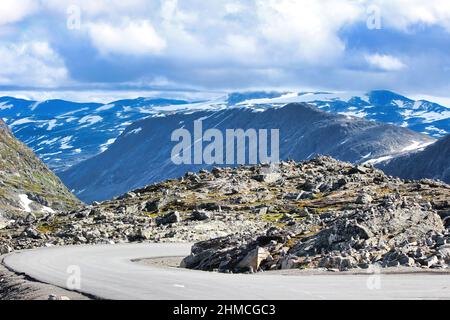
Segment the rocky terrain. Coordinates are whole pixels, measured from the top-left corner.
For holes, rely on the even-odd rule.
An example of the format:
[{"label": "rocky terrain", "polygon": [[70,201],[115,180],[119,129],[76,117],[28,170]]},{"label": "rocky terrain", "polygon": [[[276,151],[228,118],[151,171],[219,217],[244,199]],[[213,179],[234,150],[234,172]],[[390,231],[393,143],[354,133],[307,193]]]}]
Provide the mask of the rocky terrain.
[{"label": "rocky terrain", "polygon": [[384,267],[404,266],[430,268],[448,268],[450,261],[450,191],[449,186],[429,180],[414,182],[387,177],[381,171],[365,166],[354,166],[327,158],[319,158],[313,161],[300,164],[292,163],[282,164],[279,173],[272,173],[265,177],[253,176],[261,180],[269,179],[269,191],[278,188],[278,193],[270,203],[261,207],[259,213],[274,221],[274,226],[259,234],[244,233],[198,243],[192,248],[192,255],[184,259],[183,266],[194,269],[234,272],[299,268],[322,268],[344,270],[355,268],[367,268],[375,264]]},{"label": "rocky terrain", "polygon": [[16,220],[0,231],[1,254],[17,249],[59,245],[135,242],[143,241],[160,242],[199,242],[193,247],[192,255],[184,259],[183,266],[194,269],[236,272],[297,268],[323,268],[343,270],[354,268],[367,268],[374,263],[383,266],[414,266],[426,268],[448,268],[450,253],[450,186],[430,180],[408,181],[386,176],[383,172],[370,166],[360,166],[338,161],[328,157],[319,157],[307,162],[283,162],[277,167],[262,165],[234,168],[214,168],[210,172],[203,170],[198,173],[188,173],[180,179],[170,180],[133,191],[115,199],[68,212],[57,212],[38,217],[32,214]]},{"label": "rocky terrain", "polygon": [[62,183],[34,154],[30,149],[16,139],[11,133],[4,123],[0,119],[0,228],[5,224],[8,219],[14,219],[18,216],[22,216],[28,213],[33,213],[41,216],[51,212],[68,210],[76,207],[82,203],[66,189]]}]

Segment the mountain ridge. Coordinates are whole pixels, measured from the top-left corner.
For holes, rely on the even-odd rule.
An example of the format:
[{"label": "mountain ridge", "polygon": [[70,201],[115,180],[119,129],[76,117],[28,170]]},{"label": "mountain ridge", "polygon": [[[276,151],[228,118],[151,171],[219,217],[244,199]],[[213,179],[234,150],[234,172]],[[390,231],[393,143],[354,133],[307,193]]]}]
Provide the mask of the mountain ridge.
[{"label": "mountain ridge", "polygon": [[175,113],[185,113],[204,110],[219,110],[238,107],[259,110],[279,107],[292,102],[304,102],[312,104],[328,112],[335,113],[403,126],[439,139],[450,132],[450,108],[424,100],[414,100],[393,92],[384,90],[375,90],[368,93],[324,92],[253,91],[245,92],[233,92],[215,97],[189,99],[169,98],[171,97],[126,99],[105,103],[74,103],[63,100],[31,101],[6,97],[0,98],[0,118],[4,118],[16,136],[34,150],[37,155],[53,170],[59,172],[105,151],[120,135],[132,123],[146,117],[159,116]]},{"label": "mountain ridge", "polygon": [[103,153],[77,165],[58,175],[83,201],[104,200],[150,183],[178,177],[189,171],[197,171],[212,166],[206,165],[175,165],[171,160],[171,152],[176,143],[171,141],[171,135],[176,129],[184,128],[193,133],[195,120],[202,119],[203,129],[215,128],[223,133],[228,129],[279,129],[280,137],[280,159],[307,160],[318,154],[330,155],[344,161],[361,162],[390,155],[411,145],[412,141],[419,141],[423,143],[432,143],[434,139],[407,129],[386,124],[325,112],[312,105],[292,103],[280,108],[269,108],[264,111],[257,111],[246,108],[230,108],[218,111],[200,111],[188,114],[176,113],[162,117],[152,117],[141,120],[128,127],[120,137]]},{"label": "mountain ridge", "polygon": [[422,151],[415,152],[407,154],[380,164],[379,167],[388,174],[400,177],[406,179],[421,179],[426,178],[443,181],[450,184],[450,134],[429,146]]}]

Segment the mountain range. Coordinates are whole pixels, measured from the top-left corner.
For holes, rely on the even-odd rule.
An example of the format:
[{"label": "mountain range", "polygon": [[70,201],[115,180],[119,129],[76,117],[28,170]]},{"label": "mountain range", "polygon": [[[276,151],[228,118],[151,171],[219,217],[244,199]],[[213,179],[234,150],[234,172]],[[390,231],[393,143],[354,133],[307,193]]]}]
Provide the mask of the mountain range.
[{"label": "mountain range", "polygon": [[[174,144],[169,140],[172,131],[183,128],[192,130],[194,120],[202,120],[205,130],[215,128],[225,133],[225,129],[263,129],[280,128],[280,154],[282,159],[305,160],[319,154],[330,155],[338,159],[358,163],[371,163],[382,167],[393,175],[422,177],[418,175],[405,174],[403,170],[407,170],[397,158],[417,157],[425,148],[450,132],[450,108],[425,100],[414,100],[390,91],[379,90],[366,93],[297,92],[238,92],[201,100],[162,98],[141,98],[104,103],[79,103],[60,100],[35,101],[6,97],[0,98],[0,116],[16,136],[27,145],[84,201],[103,200],[147,184],[182,175],[187,171],[195,171],[208,166],[174,165],[169,156]],[[446,161],[445,156],[442,161],[444,169],[434,167],[434,172],[427,174],[422,170],[423,176],[440,178],[439,173],[445,171]]]},{"label": "mountain range", "polygon": [[[59,174],[67,186],[83,201],[105,200],[151,183],[179,177],[190,171],[198,171],[212,166],[207,164],[174,164],[171,152],[177,143],[171,141],[171,134],[181,127],[194,133],[194,121],[202,121],[203,130],[217,129],[225,136],[228,128],[251,129],[279,129],[279,153],[281,159],[306,160],[320,154],[329,155],[338,159],[355,163],[359,163],[392,157],[400,153],[429,145],[436,140],[431,137],[401,127],[323,111],[315,106],[302,103],[292,103],[285,106],[260,109],[241,107],[231,107],[215,111],[182,112],[150,117],[137,122],[127,128],[123,133],[106,151]],[[248,154],[250,144],[246,143],[245,152]],[[237,143],[233,148],[236,155],[238,148]],[[203,148],[208,144],[203,142]]]},{"label": "mountain range", "polygon": [[4,96],[0,101],[0,115],[17,137],[35,151],[38,156],[54,171],[60,171],[104,151],[124,130],[128,126],[146,116],[153,113],[152,108],[173,105],[186,104],[186,101],[163,99],[147,99],[141,98],[133,100],[125,100],[117,101],[111,104],[87,103],[79,103],[60,100],[50,100],[41,102],[24,100]]},{"label": "mountain range", "polygon": [[367,93],[290,92],[239,92],[221,95],[199,101],[188,99],[141,98],[105,103],[79,103],[60,100],[35,101],[6,97],[0,98],[0,115],[17,137],[35,151],[38,156],[54,171],[61,172],[78,163],[104,152],[132,123],[146,117],[160,117],[170,114],[210,110],[215,111],[235,107],[259,110],[282,106],[294,102],[304,102],[314,105],[323,110],[334,113],[402,126],[435,138],[441,138],[450,132],[450,108],[424,100],[414,100],[393,92],[380,90]]}]

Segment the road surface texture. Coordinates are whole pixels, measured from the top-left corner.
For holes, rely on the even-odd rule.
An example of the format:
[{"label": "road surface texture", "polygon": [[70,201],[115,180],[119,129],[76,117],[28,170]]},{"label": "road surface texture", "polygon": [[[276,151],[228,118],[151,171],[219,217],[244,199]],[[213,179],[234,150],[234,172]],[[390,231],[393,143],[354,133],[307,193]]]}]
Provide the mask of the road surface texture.
[{"label": "road surface texture", "polygon": [[62,247],[54,247],[14,253],[5,257],[3,263],[9,268],[42,282],[65,288],[73,289],[98,298],[111,299],[176,299],[187,300],[218,299],[222,300],[239,299],[374,299],[450,299],[450,276],[443,274],[391,274],[343,275],[334,273],[319,275],[284,275],[267,273],[251,275],[235,275],[186,270],[177,268],[165,268],[137,263],[132,261],[137,259],[185,256],[190,253],[190,244],[122,244],[113,245]]}]

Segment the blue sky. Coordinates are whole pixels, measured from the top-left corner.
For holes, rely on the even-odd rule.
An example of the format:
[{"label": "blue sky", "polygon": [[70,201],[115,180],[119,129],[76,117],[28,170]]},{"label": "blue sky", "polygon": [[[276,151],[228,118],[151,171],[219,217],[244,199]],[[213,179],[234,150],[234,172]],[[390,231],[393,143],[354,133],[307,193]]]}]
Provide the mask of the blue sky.
[{"label": "blue sky", "polygon": [[212,1],[192,0],[96,0],[1,0],[0,5],[0,91],[14,94],[15,90],[41,92],[67,91],[76,92],[161,90],[186,89],[204,91],[267,89],[332,90],[363,91],[374,89],[389,89],[411,95],[450,97],[450,1],[444,0],[240,0],[216,0]]}]

